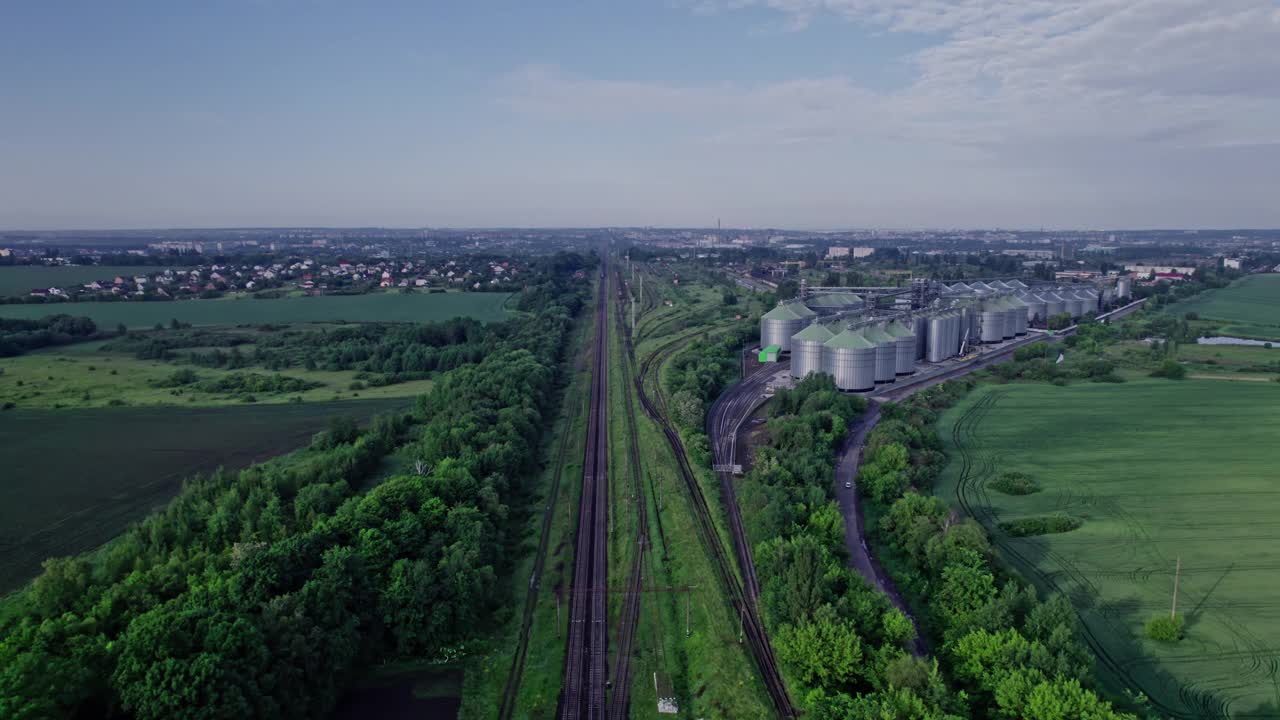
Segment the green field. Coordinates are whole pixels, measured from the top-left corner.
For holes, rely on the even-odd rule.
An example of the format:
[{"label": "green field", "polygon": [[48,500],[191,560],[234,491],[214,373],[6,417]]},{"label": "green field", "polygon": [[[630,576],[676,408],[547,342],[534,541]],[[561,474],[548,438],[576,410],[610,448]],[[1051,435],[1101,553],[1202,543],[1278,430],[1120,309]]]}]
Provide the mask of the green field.
[{"label": "green field", "polygon": [[[1126,687],[1146,693],[1163,716],[1175,718],[1280,718],[1280,581],[1280,487],[1275,470],[1280,459],[1280,384],[1144,380],[1120,384],[983,386],[942,417],[939,426],[951,461],[939,482],[940,494],[985,525],[1003,556],[1044,591],[1067,593],[1077,608],[1102,678],[1118,690]],[[1182,559],[1178,611],[1186,623],[1186,638],[1171,646],[1144,638],[1143,623],[1170,610],[1175,563]],[[1061,534],[1014,539],[999,531],[997,523],[1061,512],[1084,521],[1079,529]],[[988,486],[1002,472],[1024,472],[1044,488],[1038,493],[1018,497],[1001,494]]]},{"label": "green field", "polygon": [[169,269],[176,271],[182,268],[169,268],[157,266],[71,266],[59,267],[37,266],[0,266],[0,296],[27,295],[35,288],[47,289],[51,287],[67,288],[73,285],[81,285],[96,281],[111,280],[117,276],[130,277],[137,275],[151,275]]},{"label": "green field", "polygon": [[76,554],[99,546],[176,494],[183,479],[221,467],[238,468],[305,446],[312,434],[327,427],[332,418],[347,415],[363,419],[378,413],[412,404],[407,398],[340,402],[210,408],[120,408],[77,410],[11,410],[0,414],[0,495],[0,592],[12,590],[33,577],[46,557]]},{"label": "green field", "polygon": [[131,328],[151,327],[158,323],[167,325],[172,319],[198,326],[256,324],[281,324],[307,322],[432,322],[466,316],[485,322],[503,320],[510,316],[504,305],[509,293],[379,293],[361,295],[306,297],[294,297],[266,300],[243,298],[157,302],[89,302],[28,305],[24,304],[0,305],[0,317],[38,318],[57,313],[91,317],[101,328],[112,328],[121,323]]},{"label": "green field", "polygon": [[1205,319],[1222,321],[1230,323],[1220,328],[1222,334],[1242,337],[1280,340],[1280,274],[1249,275],[1225,288],[1206,291],[1192,299],[1169,306],[1169,311],[1180,316],[1188,312],[1193,312]]},{"label": "green field", "polygon": [[[201,379],[216,379],[237,372],[271,375],[278,373],[254,366],[241,371],[196,367],[155,360],[139,360],[131,353],[101,349],[108,341],[92,341],[71,345],[44,349],[16,357],[0,359],[0,407],[9,403],[20,409],[157,405],[201,406],[242,404],[243,400],[235,394],[204,393],[185,389],[177,390],[156,386],[180,368],[192,368]],[[277,371],[282,375],[321,384],[322,386],[300,392],[254,395],[258,404],[283,403],[299,398],[306,402],[349,399],[375,399],[416,396],[429,391],[431,380],[417,380],[378,387],[351,389],[357,375],[355,371],[310,371],[296,367]],[[252,346],[240,346],[245,353],[250,352]]]}]

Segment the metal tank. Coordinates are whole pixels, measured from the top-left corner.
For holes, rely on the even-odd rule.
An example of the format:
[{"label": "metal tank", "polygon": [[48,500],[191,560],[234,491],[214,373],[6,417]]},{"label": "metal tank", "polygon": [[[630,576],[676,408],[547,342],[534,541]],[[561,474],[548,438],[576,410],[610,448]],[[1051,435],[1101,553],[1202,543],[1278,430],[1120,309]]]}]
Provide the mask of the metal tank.
[{"label": "metal tank", "polygon": [[999,291],[1007,291],[1012,289],[1010,286],[1003,282],[998,280],[994,280],[986,284],[993,289]]},{"label": "metal tank", "polygon": [[784,302],[761,316],[761,348],[777,344],[781,352],[791,352],[791,337],[806,327],[817,314],[800,302]]},{"label": "metal tank", "polygon": [[1047,305],[1045,301],[1034,294],[1029,293],[1024,295],[1020,298],[1027,306],[1026,318],[1028,323],[1036,323],[1043,324],[1047,317],[1046,313]]},{"label": "metal tank", "polygon": [[863,335],[875,345],[875,357],[874,376],[877,383],[891,382],[896,378],[897,356],[897,340],[881,327],[876,326],[863,329]]},{"label": "metal tank", "polygon": [[1059,315],[1067,311],[1066,303],[1062,298],[1052,291],[1047,291],[1039,295],[1046,303],[1046,319]]},{"label": "metal tank", "polygon": [[927,353],[927,343],[929,332],[929,318],[923,315],[917,315],[912,319],[913,329],[916,341],[915,356],[916,360],[925,360]]},{"label": "metal tank", "polygon": [[1006,302],[1009,306],[1013,314],[1012,318],[1014,323],[1013,329],[1015,337],[1027,334],[1027,303],[1015,295],[1006,298]]},{"label": "metal tank", "polygon": [[795,334],[791,339],[791,350],[792,354],[791,371],[792,377],[799,379],[818,372],[823,372],[823,347],[826,342],[836,335],[831,330],[820,324],[815,323]]},{"label": "metal tank", "polygon": [[1011,288],[1018,290],[1027,290],[1028,286],[1024,283],[1016,279],[1011,280],[1004,283]]},{"label": "metal tank", "polygon": [[948,327],[947,346],[948,356],[955,356],[959,354],[959,348],[961,333],[961,325],[963,321],[962,317],[959,311],[953,311],[948,314]]},{"label": "metal tank", "polygon": [[837,388],[846,391],[860,391],[874,388],[875,346],[862,335],[852,330],[846,329],[825,342],[822,349],[823,371],[833,376]]},{"label": "metal tank", "polygon": [[964,305],[956,311],[959,317],[957,352],[958,355],[975,343],[975,337],[972,328],[974,321],[975,311],[971,305]]},{"label": "metal tank", "polygon": [[1086,302],[1084,310],[1085,313],[1094,312],[1098,312],[1100,307],[1100,296],[1098,292],[1091,288],[1086,288],[1077,291],[1076,295]]},{"label": "metal tank", "polygon": [[1072,291],[1067,289],[1063,289],[1058,292],[1059,296],[1063,298],[1066,303],[1067,311],[1073,319],[1081,317],[1084,309],[1084,302]]},{"label": "metal tank", "polygon": [[1126,300],[1132,297],[1132,279],[1126,276],[1118,278],[1116,288],[1116,293],[1119,300]]},{"label": "metal tank", "polygon": [[914,331],[903,324],[896,321],[886,326],[886,331],[896,339],[896,354],[895,369],[897,375],[908,375],[914,372],[916,346],[916,339]]},{"label": "metal tank", "polygon": [[1002,329],[1002,335],[1003,339],[1009,339],[1015,336],[1016,332],[1016,321],[1014,317],[1015,312],[1009,301],[1008,296],[999,298],[999,305],[1003,320]]},{"label": "metal tank", "polygon": [[998,300],[993,299],[984,303],[980,312],[980,342],[985,343],[997,343],[1003,341],[1003,334],[1004,316]]},{"label": "metal tank", "polygon": [[1102,307],[1109,307],[1115,303],[1115,289],[1111,286],[1104,286],[1102,289],[1100,298]]},{"label": "metal tank", "polygon": [[950,357],[945,352],[946,320],[944,314],[938,314],[928,318],[928,338],[926,346],[926,357],[929,362],[939,362]]},{"label": "metal tank", "polygon": [[962,282],[961,283],[957,283],[947,287],[947,290],[953,293],[968,293],[972,291],[970,287]]}]

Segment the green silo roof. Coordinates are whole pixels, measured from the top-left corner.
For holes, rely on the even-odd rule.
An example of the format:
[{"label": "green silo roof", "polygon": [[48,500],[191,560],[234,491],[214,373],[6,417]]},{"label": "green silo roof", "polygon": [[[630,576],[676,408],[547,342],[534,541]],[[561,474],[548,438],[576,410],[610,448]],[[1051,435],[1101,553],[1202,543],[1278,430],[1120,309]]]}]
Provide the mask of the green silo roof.
[{"label": "green silo roof", "polygon": [[824,344],[825,347],[835,349],[873,349],[875,344],[859,333],[852,330],[847,329],[833,337]]},{"label": "green silo roof", "polygon": [[881,328],[873,326],[862,330],[869,341],[878,344],[888,342],[896,342],[896,338]]},{"label": "green silo roof", "polygon": [[911,336],[914,337],[915,333],[896,321],[886,327],[887,332],[891,335],[898,338]]},{"label": "green silo roof", "polygon": [[836,335],[830,329],[820,324],[815,323],[805,328],[792,336],[792,340],[825,342]]},{"label": "green silo roof", "polygon": [[805,319],[817,315],[812,310],[799,303],[783,303],[761,316],[763,320],[792,320]]}]

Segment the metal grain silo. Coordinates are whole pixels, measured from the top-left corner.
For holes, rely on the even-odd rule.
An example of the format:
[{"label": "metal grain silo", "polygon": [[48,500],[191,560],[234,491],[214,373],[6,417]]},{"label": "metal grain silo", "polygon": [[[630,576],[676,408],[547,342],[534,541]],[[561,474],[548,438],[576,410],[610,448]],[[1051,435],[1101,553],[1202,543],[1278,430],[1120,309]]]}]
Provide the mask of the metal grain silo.
[{"label": "metal grain silo", "polygon": [[1003,340],[1004,319],[1003,310],[996,299],[985,301],[980,312],[980,340],[984,343],[997,343]]},{"label": "metal grain silo", "polygon": [[998,280],[994,280],[987,283],[986,284],[994,290],[999,291],[1008,291],[1012,289],[1010,286],[1003,282]]},{"label": "metal grain silo", "polygon": [[792,377],[803,378],[813,373],[823,372],[823,345],[836,334],[823,325],[815,323],[809,326],[792,336],[791,341],[791,351],[792,355],[791,370]]},{"label": "metal grain silo", "polygon": [[1046,313],[1047,305],[1044,300],[1033,294],[1028,293],[1019,297],[1027,306],[1026,318],[1028,323],[1038,323],[1043,324],[1046,318]]},{"label": "metal grain silo", "polygon": [[1007,286],[1016,290],[1027,290],[1028,286],[1024,283],[1016,279],[1005,282]]},{"label": "metal grain silo", "polygon": [[971,293],[971,287],[962,282],[960,283],[957,283],[947,287],[947,290],[952,293]]},{"label": "metal grain silo", "polygon": [[950,319],[950,326],[948,338],[948,350],[950,356],[955,356],[959,354],[960,342],[963,332],[962,326],[965,322],[960,310],[954,310],[949,313]]},{"label": "metal grain silo", "polygon": [[906,375],[914,372],[916,345],[916,339],[914,331],[901,323],[895,321],[886,326],[886,331],[896,339],[896,351],[895,370],[897,375]]},{"label": "metal grain silo", "polygon": [[1116,293],[1119,300],[1126,300],[1132,297],[1132,279],[1126,276],[1118,278],[1116,288],[1117,288]]},{"label": "metal grain silo", "polygon": [[1083,314],[1084,306],[1084,302],[1072,291],[1068,289],[1060,289],[1057,294],[1062,297],[1066,304],[1068,313],[1074,318],[1078,318]]},{"label": "metal grain silo", "polygon": [[791,337],[806,327],[817,314],[800,302],[783,302],[762,316],[761,321],[761,347],[778,346],[782,352],[789,352],[791,348]]},{"label": "metal grain silo", "polygon": [[917,360],[926,360],[929,330],[929,319],[923,315],[917,315],[912,320],[916,343],[915,356]]},{"label": "metal grain silo", "polygon": [[1068,311],[1066,301],[1056,293],[1051,291],[1047,291],[1039,295],[1046,303],[1046,319],[1060,315]]},{"label": "metal grain silo", "polygon": [[897,358],[897,339],[881,327],[873,326],[863,329],[862,334],[875,345],[875,364],[874,375],[876,383],[891,382],[896,378]]},{"label": "metal grain silo", "polygon": [[1025,335],[1027,332],[1027,303],[1015,295],[1004,298],[1013,313],[1014,329],[1014,335]]},{"label": "metal grain silo", "polygon": [[928,320],[928,333],[926,347],[926,357],[929,362],[939,362],[949,357],[945,352],[946,321],[943,314],[932,315]]},{"label": "metal grain silo", "polygon": [[1100,306],[1100,296],[1098,292],[1092,288],[1085,288],[1076,291],[1076,295],[1085,302],[1084,313],[1087,314],[1091,312],[1098,313]]},{"label": "metal grain silo", "polygon": [[1115,303],[1116,292],[1114,287],[1109,285],[1103,287],[1102,290],[1100,299],[1102,307],[1109,307]]},{"label": "metal grain silo", "polygon": [[846,329],[823,344],[823,370],[832,375],[839,390],[860,391],[872,389],[875,384],[875,372],[876,352],[875,345],[861,334],[852,330]]}]

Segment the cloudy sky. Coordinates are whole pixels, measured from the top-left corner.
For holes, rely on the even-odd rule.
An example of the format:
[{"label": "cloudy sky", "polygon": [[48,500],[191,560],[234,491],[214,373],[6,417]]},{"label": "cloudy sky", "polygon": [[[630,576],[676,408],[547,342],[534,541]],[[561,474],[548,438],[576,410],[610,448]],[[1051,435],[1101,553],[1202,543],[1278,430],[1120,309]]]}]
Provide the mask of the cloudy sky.
[{"label": "cloudy sky", "polygon": [[213,0],[209,2],[8,0],[0,4],[0,228],[175,227],[266,225],[519,226],[653,225],[824,228],[871,227],[1280,227],[1280,4],[1273,0],[590,0],[489,1]]}]

